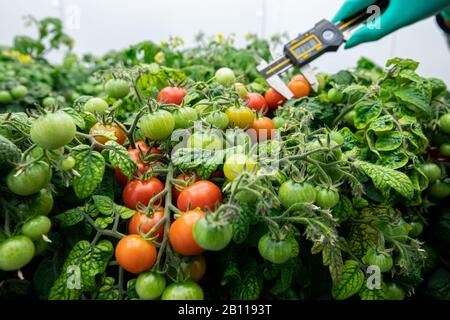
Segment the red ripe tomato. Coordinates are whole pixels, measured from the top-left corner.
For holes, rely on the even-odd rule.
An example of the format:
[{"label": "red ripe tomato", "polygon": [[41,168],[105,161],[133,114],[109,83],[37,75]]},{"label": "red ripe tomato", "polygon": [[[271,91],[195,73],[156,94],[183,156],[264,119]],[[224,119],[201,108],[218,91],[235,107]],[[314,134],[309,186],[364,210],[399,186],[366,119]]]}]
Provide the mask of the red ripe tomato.
[{"label": "red ripe tomato", "polygon": [[178,87],[165,87],[158,93],[157,100],[160,102],[168,104],[172,104],[181,105],[185,96],[186,96],[186,90],[182,88]]},{"label": "red ripe tomato", "polygon": [[120,266],[129,272],[137,274],[150,269],[156,261],[157,255],[157,251],[154,245],[150,241],[146,241],[141,235],[128,235],[120,240],[117,245],[115,251],[115,257]]},{"label": "red ripe tomato", "polygon": [[213,183],[209,181],[205,180],[201,180],[188,187],[182,191],[177,200],[177,207],[182,211],[186,211],[192,209],[199,208],[202,210],[210,209],[208,210],[214,211],[217,204],[222,204],[222,193],[219,187]]},{"label": "red ripe tomato", "polygon": [[[134,214],[129,223],[129,233],[132,234],[140,234],[138,233],[144,234],[148,233],[158,222],[164,218],[164,208],[159,208],[158,210],[151,213],[148,216],[142,212],[138,212]],[[157,241],[161,242],[163,240],[164,232],[164,223],[162,223],[154,233],[149,236],[158,236]]]},{"label": "red ripe tomato", "polygon": [[311,92],[311,88],[309,82],[301,75],[297,75],[292,78],[292,79],[288,84],[289,89],[291,90],[294,95],[295,98],[297,99],[302,97],[309,96]]},{"label": "red ripe tomato", "polygon": [[[139,202],[147,206],[151,198],[164,190],[164,184],[158,179],[153,177],[147,180],[140,180],[136,179],[129,182],[125,187],[123,191],[122,196],[124,202],[127,207],[131,209],[136,209],[136,207]],[[160,200],[159,200],[154,203],[159,204]]]},{"label": "red ripe tomato", "polygon": [[197,221],[205,216],[205,212],[198,210],[192,210],[184,213],[172,223],[169,232],[169,241],[174,251],[180,254],[187,256],[197,255],[205,251],[199,246],[195,241],[193,234],[193,227]]},{"label": "red ripe tomato", "polygon": [[258,93],[248,93],[247,97],[244,100],[247,104],[248,107],[255,110],[259,113],[266,114],[268,110],[268,106],[266,101],[263,96]]},{"label": "red ripe tomato", "polygon": [[173,199],[177,200],[182,191],[199,180],[199,178],[194,174],[181,174],[177,176],[177,180],[182,180],[186,181],[186,184],[180,184],[182,183],[177,184],[175,183],[172,189]]},{"label": "red ripe tomato", "polygon": [[265,93],[264,97],[266,101],[269,108],[272,109],[276,109],[280,106],[284,104],[286,102],[286,98],[279,93],[274,89],[273,88],[269,88]]}]

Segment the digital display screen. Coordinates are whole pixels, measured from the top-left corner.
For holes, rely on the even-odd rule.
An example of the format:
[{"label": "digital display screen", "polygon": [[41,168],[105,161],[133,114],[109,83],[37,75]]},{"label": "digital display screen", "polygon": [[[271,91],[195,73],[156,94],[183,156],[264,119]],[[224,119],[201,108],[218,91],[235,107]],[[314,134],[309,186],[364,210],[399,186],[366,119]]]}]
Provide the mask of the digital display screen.
[{"label": "digital display screen", "polygon": [[319,44],[317,40],[314,38],[312,38],[310,39],[294,50],[296,56],[300,56],[302,55],[309,50]]}]

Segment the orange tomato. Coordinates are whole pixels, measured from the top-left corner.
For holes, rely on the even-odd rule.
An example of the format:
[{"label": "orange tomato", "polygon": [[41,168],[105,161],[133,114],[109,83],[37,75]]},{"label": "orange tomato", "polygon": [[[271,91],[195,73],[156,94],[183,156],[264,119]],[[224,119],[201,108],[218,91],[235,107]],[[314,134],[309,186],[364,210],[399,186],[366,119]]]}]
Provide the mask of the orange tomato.
[{"label": "orange tomato", "polygon": [[198,210],[192,210],[184,213],[172,223],[169,232],[169,241],[174,251],[180,254],[187,256],[197,255],[205,251],[199,245],[195,241],[193,234],[193,228],[195,223],[200,219],[205,216],[205,212]]},{"label": "orange tomato", "polygon": [[299,75],[292,78],[288,85],[289,88],[297,99],[302,97],[309,96],[311,92],[311,88],[309,83],[303,76]]},{"label": "orange tomato", "polygon": [[[116,138],[116,140],[115,140],[118,144],[123,145],[125,142],[127,138],[126,134],[121,130],[119,126],[115,123],[105,125],[99,122],[98,122],[90,129],[90,133],[91,135],[96,134],[100,134],[105,133],[105,132],[114,134]],[[97,136],[93,138],[98,142],[102,144],[104,144],[112,139],[102,136]]]},{"label": "orange tomato", "polygon": [[156,261],[157,255],[157,251],[154,245],[150,241],[146,241],[141,235],[128,235],[120,240],[116,246],[115,253],[115,257],[120,266],[129,272],[137,274],[150,269]]},{"label": "orange tomato", "polygon": [[276,129],[274,123],[270,118],[266,117],[261,117],[254,120],[252,127],[255,131],[257,140],[259,141],[263,141],[269,139],[271,139],[273,131],[271,131]]},{"label": "orange tomato", "polygon": [[[164,218],[164,208],[159,208],[158,210],[153,212],[147,216],[147,215],[141,212],[136,212],[130,220],[129,225],[129,234],[139,234],[139,229],[141,234],[145,234],[151,230],[158,222]],[[151,236],[158,236],[156,241],[162,242],[164,235],[164,222],[158,228]]]}]

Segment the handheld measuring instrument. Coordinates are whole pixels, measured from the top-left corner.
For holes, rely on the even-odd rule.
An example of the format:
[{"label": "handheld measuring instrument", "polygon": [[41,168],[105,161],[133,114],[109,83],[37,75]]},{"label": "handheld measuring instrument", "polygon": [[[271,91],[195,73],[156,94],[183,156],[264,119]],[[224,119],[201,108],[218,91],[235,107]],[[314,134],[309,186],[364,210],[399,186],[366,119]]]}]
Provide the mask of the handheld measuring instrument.
[{"label": "handheld measuring instrument", "polygon": [[[310,83],[313,89],[317,91],[319,85],[314,73],[309,65],[309,63],[327,52],[337,51],[342,44],[346,41],[345,33],[348,33],[369,19],[373,14],[369,7],[349,18],[336,24],[324,19],[318,23],[310,30],[287,43],[284,47],[284,54],[269,63],[262,61],[257,69],[270,85],[272,87],[288,99],[292,98],[293,94],[279,76],[282,73],[294,66],[299,67],[301,72]],[[380,0],[374,4],[382,11],[388,7],[389,0]]]}]

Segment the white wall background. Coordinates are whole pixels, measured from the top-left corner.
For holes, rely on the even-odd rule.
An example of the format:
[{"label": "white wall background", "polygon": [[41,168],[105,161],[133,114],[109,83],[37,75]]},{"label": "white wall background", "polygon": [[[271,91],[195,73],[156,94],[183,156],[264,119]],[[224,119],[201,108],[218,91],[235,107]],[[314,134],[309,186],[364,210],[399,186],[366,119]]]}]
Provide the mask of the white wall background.
[{"label": "white wall background", "polygon": [[[0,44],[11,44],[14,35],[33,33],[25,27],[21,18],[29,13],[39,18],[49,16],[57,16],[63,19],[66,23],[68,33],[76,40],[76,52],[81,53],[91,52],[95,54],[101,54],[111,49],[119,49],[143,40],[149,39],[154,41],[167,40],[170,35],[177,35],[186,40],[187,45],[192,44],[194,35],[201,30],[208,34],[216,34],[220,32],[224,34],[236,33],[238,45],[243,43],[245,32],[252,32],[265,36],[286,31],[292,36],[305,31],[322,18],[331,18],[344,0],[164,0],[0,0]],[[404,29],[376,43],[366,44],[347,51],[341,50],[336,54],[329,53],[313,64],[320,70],[330,72],[353,66],[360,56],[368,56],[382,65],[389,57],[397,56],[413,58],[421,62],[420,72],[425,75],[438,77],[450,84],[450,52],[443,34],[435,23],[434,17]]]}]

